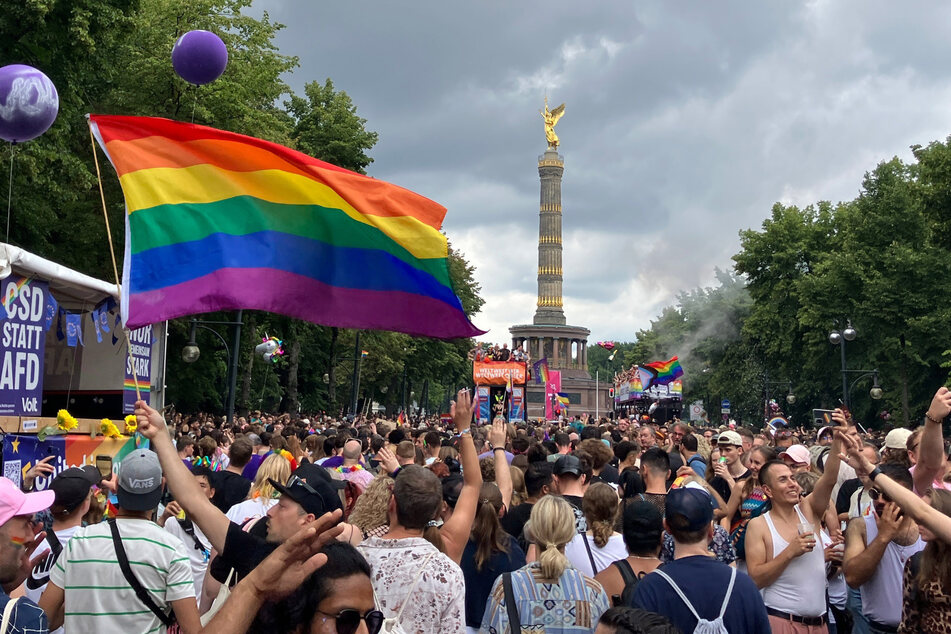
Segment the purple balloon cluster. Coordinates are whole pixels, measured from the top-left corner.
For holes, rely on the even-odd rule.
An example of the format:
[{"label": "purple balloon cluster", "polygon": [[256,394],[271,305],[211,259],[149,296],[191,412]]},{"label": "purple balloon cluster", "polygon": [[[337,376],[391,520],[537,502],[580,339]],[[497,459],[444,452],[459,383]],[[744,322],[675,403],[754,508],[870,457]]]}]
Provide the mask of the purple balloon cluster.
[{"label": "purple balloon cluster", "polygon": [[172,50],[172,63],[177,74],[186,81],[195,85],[201,85],[209,83],[217,79],[224,71],[228,62],[228,51],[220,37],[213,33],[205,30],[194,30],[186,33],[179,38]]},{"label": "purple balloon cluster", "polygon": [[57,117],[59,104],[58,93],[53,83],[44,73],[30,66],[18,64],[12,64],[0,68],[0,138],[12,143],[19,143],[31,140],[41,135],[50,127]]}]

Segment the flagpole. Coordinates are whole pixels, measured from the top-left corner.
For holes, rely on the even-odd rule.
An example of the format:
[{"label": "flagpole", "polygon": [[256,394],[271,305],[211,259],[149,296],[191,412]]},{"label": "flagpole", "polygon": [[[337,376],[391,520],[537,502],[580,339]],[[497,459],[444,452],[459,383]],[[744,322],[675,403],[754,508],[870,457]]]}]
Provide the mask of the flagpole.
[{"label": "flagpole", "polygon": [[599,371],[600,370],[596,369],[596,414],[595,425],[599,424],[600,417],[599,416]]}]

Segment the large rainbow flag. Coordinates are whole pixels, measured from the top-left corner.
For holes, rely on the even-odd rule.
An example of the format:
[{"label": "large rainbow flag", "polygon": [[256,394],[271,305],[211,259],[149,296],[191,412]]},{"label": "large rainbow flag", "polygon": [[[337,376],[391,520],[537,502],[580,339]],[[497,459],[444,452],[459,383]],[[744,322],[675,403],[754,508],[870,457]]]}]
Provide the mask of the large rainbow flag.
[{"label": "large rainbow flag", "polygon": [[122,303],[123,322],[131,328],[190,314],[242,308],[270,311],[324,325],[398,331],[414,335],[448,338],[482,335],[466,316],[449,280],[447,241],[440,229],[446,210],[442,206],[409,190],[343,169],[267,141],[197,125],[145,117],[89,115],[93,132],[118,174],[127,207]]}]

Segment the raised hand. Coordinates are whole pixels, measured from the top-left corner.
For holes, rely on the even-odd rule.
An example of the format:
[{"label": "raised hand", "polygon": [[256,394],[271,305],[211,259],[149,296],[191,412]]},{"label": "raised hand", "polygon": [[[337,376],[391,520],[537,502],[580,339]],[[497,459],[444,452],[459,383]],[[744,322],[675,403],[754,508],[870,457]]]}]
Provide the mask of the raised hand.
[{"label": "raised hand", "polygon": [[28,491],[32,489],[36,477],[41,476],[48,477],[54,473],[55,469],[51,463],[57,456],[51,455],[37,462],[24,474],[23,478],[22,489]]},{"label": "raised hand", "polygon": [[156,438],[161,433],[167,433],[167,428],[166,423],[161,413],[151,407],[142,400],[138,400],[135,405],[135,414],[138,424],[138,431],[151,440]]},{"label": "raised hand", "polygon": [[261,595],[266,596],[268,600],[278,600],[290,594],[310,575],[327,562],[327,557],[319,552],[323,547],[334,540],[343,532],[344,526],[339,524],[343,512],[339,510],[325,514],[303,527],[257,566],[245,580]]},{"label": "raised hand", "polygon": [[937,391],[933,398],[926,415],[929,421],[941,423],[951,412],[951,390],[945,387],[941,387]]},{"label": "raised hand", "polygon": [[468,389],[463,389],[458,392],[456,400],[451,404],[450,412],[457,430],[460,432],[469,428],[471,423],[473,410],[472,407],[472,400],[471,395]]},{"label": "raised hand", "polygon": [[506,427],[504,421],[498,418],[491,426],[488,432],[488,440],[491,448],[500,447],[504,448],[506,440]]},{"label": "raised hand", "polygon": [[861,453],[862,444],[859,440],[842,431],[837,428],[835,432],[835,438],[839,440],[841,448],[845,451],[840,453],[840,458],[855,470],[857,474],[867,476],[874,469],[874,465]]},{"label": "raised hand", "polygon": [[394,454],[386,447],[382,447],[377,454],[376,458],[379,462],[385,473],[391,473],[397,470],[400,466],[398,461]]},{"label": "raised hand", "polygon": [[891,541],[898,533],[903,518],[901,510],[899,506],[892,502],[886,502],[882,513],[878,518],[877,525],[879,533],[884,540]]}]

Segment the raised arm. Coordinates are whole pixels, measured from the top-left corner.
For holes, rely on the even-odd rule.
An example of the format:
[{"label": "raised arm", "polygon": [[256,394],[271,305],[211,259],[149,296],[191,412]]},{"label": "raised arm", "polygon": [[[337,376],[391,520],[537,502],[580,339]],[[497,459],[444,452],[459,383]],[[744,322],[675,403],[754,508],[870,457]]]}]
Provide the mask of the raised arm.
[{"label": "raised arm", "polygon": [[138,421],[138,431],[149,439],[151,447],[158,455],[167,483],[180,507],[186,511],[194,523],[198,525],[213,547],[219,552],[223,552],[228,528],[230,521],[204,494],[195,479],[179,458],[167,429],[166,423],[161,414],[141,400],[136,403],[135,413]]},{"label": "raised arm", "polygon": [[[933,532],[940,541],[951,542],[951,518],[935,509],[916,494],[885,475],[877,472],[873,480],[875,486],[887,496],[920,525],[924,526]],[[847,461],[860,475],[870,475],[875,466],[870,463],[861,452],[861,444],[857,440],[846,437],[843,441],[843,445],[847,450]]]},{"label": "raised arm", "polygon": [[510,508],[511,499],[513,494],[513,483],[509,464],[505,454],[506,428],[504,421],[497,419],[490,428],[488,436],[490,446],[493,452],[496,478],[496,483],[501,493],[503,505],[506,509]]},{"label": "raised arm", "polygon": [[458,564],[470,535],[472,525],[474,521],[482,480],[478,457],[472,439],[470,427],[472,418],[472,407],[471,396],[468,390],[460,390],[451,408],[451,412],[457,431],[460,436],[459,445],[460,460],[463,471],[463,485],[451,518],[443,524],[440,530],[447,556]]},{"label": "raised arm", "polygon": [[942,422],[951,412],[951,392],[945,387],[941,387],[935,394],[926,414],[925,427],[918,441],[917,454],[917,463],[914,474],[914,483],[916,492],[921,494],[931,488],[933,481],[938,478],[944,466],[942,427]]},{"label": "raised arm", "polygon": [[823,473],[813,490],[805,499],[812,512],[812,520],[818,523],[823,517],[829,506],[831,495],[837,481],[840,465],[841,439],[847,432],[847,422],[843,410],[837,409],[833,414],[833,418],[838,425],[833,434],[833,443],[824,467]]}]

